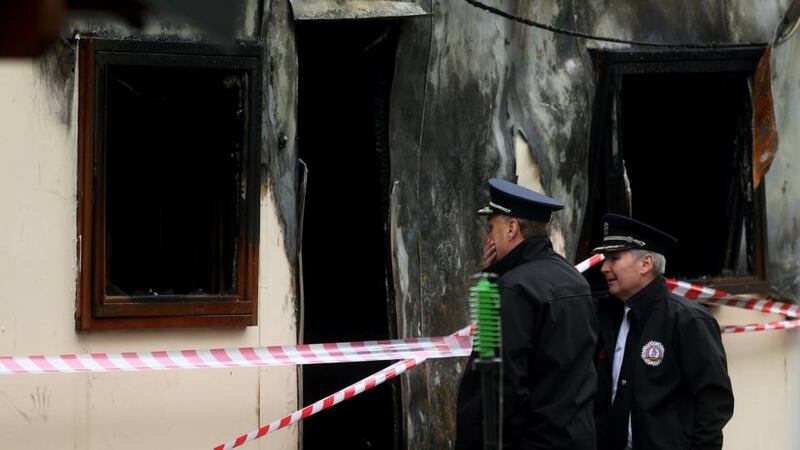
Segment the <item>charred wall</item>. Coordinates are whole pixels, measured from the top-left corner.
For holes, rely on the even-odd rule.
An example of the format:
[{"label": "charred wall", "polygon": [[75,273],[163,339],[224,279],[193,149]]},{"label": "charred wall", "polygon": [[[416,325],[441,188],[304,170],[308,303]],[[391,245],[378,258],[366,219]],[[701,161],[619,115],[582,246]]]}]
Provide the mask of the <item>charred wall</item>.
[{"label": "charred wall", "polygon": [[[406,22],[401,33],[393,92],[391,132],[393,178],[397,180],[393,230],[400,335],[425,336],[448,334],[467,323],[467,289],[470,275],[478,269],[480,240],[485,225],[472,214],[486,196],[484,181],[491,176],[511,178],[518,173],[515,142],[525,141],[545,193],[565,201],[568,207],[556,217],[557,227],[563,231],[565,257],[574,259],[587,199],[587,160],[595,76],[587,48],[626,48],[630,46],[586,40],[529,27],[482,11],[463,1],[418,1],[433,17]],[[671,44],[707,42],[725,43],[766,43],[788,2],[777,1],[756,5],[747,1],[704,2],[688,5],[682,2],[521,2],[486,2],[512,14],[559,27],[603,36]],[[457,361],[428,362],[404,379],[408,448],[451,448],[455,418],[455,393],[462,368]],[[797,242],[798,232],[782,228],[779,238]],[[780,257],[786,265],[797,252],[788,252]],[[771,199],[768,209],[778,212],[780,205]],[[772,212],[768,220],[779,220]]]},{"label": "charred wall", "polygon": [[[798,166],[800,162],[800,129],[795,122],[800,112],[797,105],[800,98],[800,89],[798,85],[798,75],[800,71],[800,34],[795,32],[793,36],[773,50],[772,67],[773,94],[775,101],[775,114],[780,142],[776,156],[766,177],[768,210],[769,262],[768,268],[770,276],[771,286],[781,297],[791,298],[796,302],[800,300],[800,232],[800,181],[797,176]],[[792,337],[795,348],[794,354],[789,356],[787,370],[793,373],[800,371],[800,353],[797,349],[800,340],[796,334]],[[800,413],[800,391],[797,387],[797,383],[791,383],[788,394],[792,407],[791,418]],[[800,432],[793,430],[789,440],[795,447],[800,443]]]},{"label": "charred wall", "polygon": [[800,260],[797,255],[800,250],[800,204],[797,199],[800,198],[800,185],[796,175],[800,157],[797,146],[800,141],[800,132],[795,121],[800,111],[796,103],[800,94],[797,82],[797,75],[800,71],[800,37],[796,32],[790,39],[773,50],[773,93],[775,101],[775,110],[779,139],[779,146],[774,160],[765,180],[767,184],[769,251],[769,269],[771,285],[779,296],[800,300]]}]

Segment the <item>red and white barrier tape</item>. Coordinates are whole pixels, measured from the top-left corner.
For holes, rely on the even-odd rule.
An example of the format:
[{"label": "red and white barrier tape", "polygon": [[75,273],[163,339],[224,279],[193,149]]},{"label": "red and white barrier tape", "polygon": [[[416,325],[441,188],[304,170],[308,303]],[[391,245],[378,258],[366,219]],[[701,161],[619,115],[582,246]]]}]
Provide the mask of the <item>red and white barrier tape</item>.
[{"label": "red and white barrier tape", "polygon": [[[319,412],[355,395],[359,394],[416,366],[425,361],[425,358],[415,358],[398,362],[376,373],[327,397],[260,428],[238,437],[224,444],[216,446],[213,450],[230,450],[238,447],[246,443],[262,437]],[[575,266],[578,271],[583,272],[605,259],[602,254],[597,254]],[[473,327],[467,326],[452,335],[468,336],[472,333]]]},{"label": "red and white barrier tape", "polygon": [[331,395],[282,418],[272,422],[249,433],[242,435],[231,441],[214,447],[214,450],[230,450],[249,442],[262,437],[299,421],[372,388],[401,374],[414,367],[425,360],[424,358],[414,358],[398,362]]},{"label": "red and white barrier tape", "polygon": [[[759,324],[739,325],[727,325],[721,327],[721,334],[763,331],[787,329],[800,327],[800,305],[796,305],[764,299],[755,299],[729,294],[725,292],[704,286],[671,279],[665,279],[670,292],[690,300],[708,304],[721,305],[787,316],[793,319]],[[601,254],[596,254],[575,266],[581,273],[600,263],[605,257]]]},{"label": "red and white barrier tape", "polygon": [[[472,349],[471,336],[472,326],[468,326],[449,336],[442,337],[287,346],[253,347],[226,349],[145,352],[99,353],[50,356],[39,355],[24,357],[0,356],[0,374],[35,373],[59,373],[162,370],[175,369],[249,367],[390,360],[406,358],[327,397],[282,418],[224,444],[217,446],[214,450],[229,450],[288,426],[372,388],[403,373],[430,358],[443,358],[469,355]],[[770,300],[745,298],[702,286],[668,279],[667,284],[670,291],[691,300],[784,315],[795,319],[768,323],[741,326],[733,325],[722,327],[721,333],[731,333],[794,328],[800,326],[800,306]],[[581,273],[600,263],[604,258],[602,254],[597,254],[575,266]]]},{"label": "red and white barrier tape", "polygon": [[745,325],[729,325],[721,327],[721,333],[723,334],[749,332],[788,329],[800,327],[800,319],[792,319],[794,320],[789,320],[766,323]]},{"label": "red and white barrier tape", "polygon": [[671,279],[667,279],[667,285],[671,292],[684,297],[690,300],[700,301],[707,304],[716,304],[788,316],[795,318],[800,317],[800,305],[795,305],[763,299],[755,299],[734,295],[707,287]]},{"label": "red and white barrier tape", "polygon": [[764,299],[755,299],[729,294],[725,292],[707,287],[671,279],[666,279],[667,285],[669,290],[674,293],[690,300],[710,304],[721,305],[787,316],[793,319],[767,323],[744,325],[729,325],[721,327],[721,334],[777,330],[795,328],[800,327],[800,305],[796,305]]},{"label": "red and white barrier tape", "polygon": [[[249,442],[262,437],[335,405],[393,378],[422,363],[427,358],[410,358],[396,363],[345,388],[316,402],[266,425],[228,442],[214,447],[214,450],[230,450]],[[471,339],[472,326],[468,326],[451,335]]]},{"label": "red and white barrier tape", "polygon": [[575,265],[576,270],[582,273],[594,266],[598,264],[604,260],[604,255],[599,253],[591,256],[585,260]]},{"label": "red and white barrier tape", "polygon": [[[230,450],[278,430],[369,389],[400,374],[422,363],[425,358],[414,358],[399,362],[340,391],[260,428],[214,448],[214,450]],[[701,286],[669,279],[667,283],[670,290],[691,300],[754,309],[797,317],[797,310],[800,306],[764,300],[752,300],[730,295],[726,293]],[[735,325],[722,327],[720,332],[725,333],[772,330],[792,328],[800,326],[800,319],[742,326]],[[604,255],[596,254],[576,265],[578,271],[583,272],[603,261]],[[471,333],[472,327],[468,326],[453,335],[467,335]]]},{"label": "red and white barrier tape", "polygon": [[288,346],[253,347],[201,350],[75,354],[51,356],[38,355],[25,357],[0,356],[0,374],[37,373],[59,373],[162,370],[175,369],[248,367],[393,360],[413,358],[443,358],[469,355],[472,345],[470,336],[453,335],[444,337],[418,338]]}]

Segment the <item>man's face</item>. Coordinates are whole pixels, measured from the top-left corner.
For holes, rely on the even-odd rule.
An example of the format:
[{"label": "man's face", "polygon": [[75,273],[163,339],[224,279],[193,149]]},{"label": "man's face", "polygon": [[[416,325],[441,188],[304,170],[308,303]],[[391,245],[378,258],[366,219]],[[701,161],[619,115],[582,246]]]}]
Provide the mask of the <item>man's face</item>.
[{"label": "man's face", "polygon": [[513,234],[510,229],[512,219],[506,216],[500,215],[493,215],[488,217],[488,229],[484,239],[485,243],[489,242],[494,244],[496,252],[495,262],[505,257],[513,248],[511,241]]},{"label": "man's face", "polygon": [[650,275],[652,267],[645,260],[648,255],[644,255],[638,258],[629,250],[622,250],[605,253],[605,259],[601,267],[601,271],[605,277],[608,283],[608,289],[610,294],[624,301],[632,296],[650,282],[652,278]]}]

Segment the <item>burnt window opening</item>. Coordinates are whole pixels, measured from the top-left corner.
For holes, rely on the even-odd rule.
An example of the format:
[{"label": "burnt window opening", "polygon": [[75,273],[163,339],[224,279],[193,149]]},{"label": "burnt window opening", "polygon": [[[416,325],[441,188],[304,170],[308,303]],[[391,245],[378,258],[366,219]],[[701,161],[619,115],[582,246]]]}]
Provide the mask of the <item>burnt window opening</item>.
[{"label": "burnt window opening", "polygon": [[[590,157],[590,194],[579,254],[585,257],[602,238],[601,216],[607,212],[629,215],[670,233],[678,239],[678,246],[667,254],[667,276],[709,284],[735,292],[755,292],[766,288],[764,261],[764,183],[754,191],[752,179],[752,77],[763,49],[749,48],[723,51],[654,52],[596,52],[592,55],[602,69],[598,85]],[[605,289],[603,277],[595,270],[586,276],[597,290]]]},{"label": "burnt window opening", "polygon": [[236,285],[236,250],[239,240],[240,186],[242,182],[243,118],[243,86],[246,82],[244,74],[225,70],[112,66],[107,69],[106,174],[106,295],[130,296],[234,294]]},{"label": "burnt window opening", "polygon": [[87,39],[81,41],[80,60],[79,252],[81,256],[77,324],[80,329],[141,327],[236,326],[255,325],[258,224],[258,187],[260,94],[259,53],[257,46],[239,46],[227,49],[200,44],[154,43]]},{"label": "burnt window opening", "polygon": [[[306,22],[296,24],[299,71],[298,131],[300,155],[308,168],[304,215],[302,249],[303,303],[302,342],[312,343],[394,338],[395,310],[387,228],[390,179],[388,125],[389,101],[393,74],[398,22],[390,20],[366,21]],[[308,450],[330,448],[365,449],[384,449],[401,448],[401,415],[399,381],[382,384],[338,407],[305,419],[301,426],[302,448]],[[385,367],[381,362],[354,365],[304,366],[301,370],[303,404],[311,403]],[[357,420],[362,426],[350,427]]]}]

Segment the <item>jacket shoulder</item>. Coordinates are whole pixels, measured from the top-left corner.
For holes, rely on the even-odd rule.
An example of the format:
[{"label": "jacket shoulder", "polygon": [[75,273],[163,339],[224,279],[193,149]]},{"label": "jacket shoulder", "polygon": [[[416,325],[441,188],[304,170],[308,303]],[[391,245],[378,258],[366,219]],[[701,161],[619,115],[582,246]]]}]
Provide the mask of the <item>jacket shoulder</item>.
[{"label": "jacket shoulder", "polygon": [[545,301],[561,297],[591,295],[590,286],[583,276],[572,266],[561,257],[556,255],[546,257],[526,262],[514,268],[501,277],[500,283],[502,288],[508,288],[534,295],[540,300]]},{"label": "jacket shoulder", "polygon": [[705,319],[716,320],[707,308],[696,302],[691,301],[672,293],[667,293],[667,307],[681,318],[686,320],[697,319]]}]

